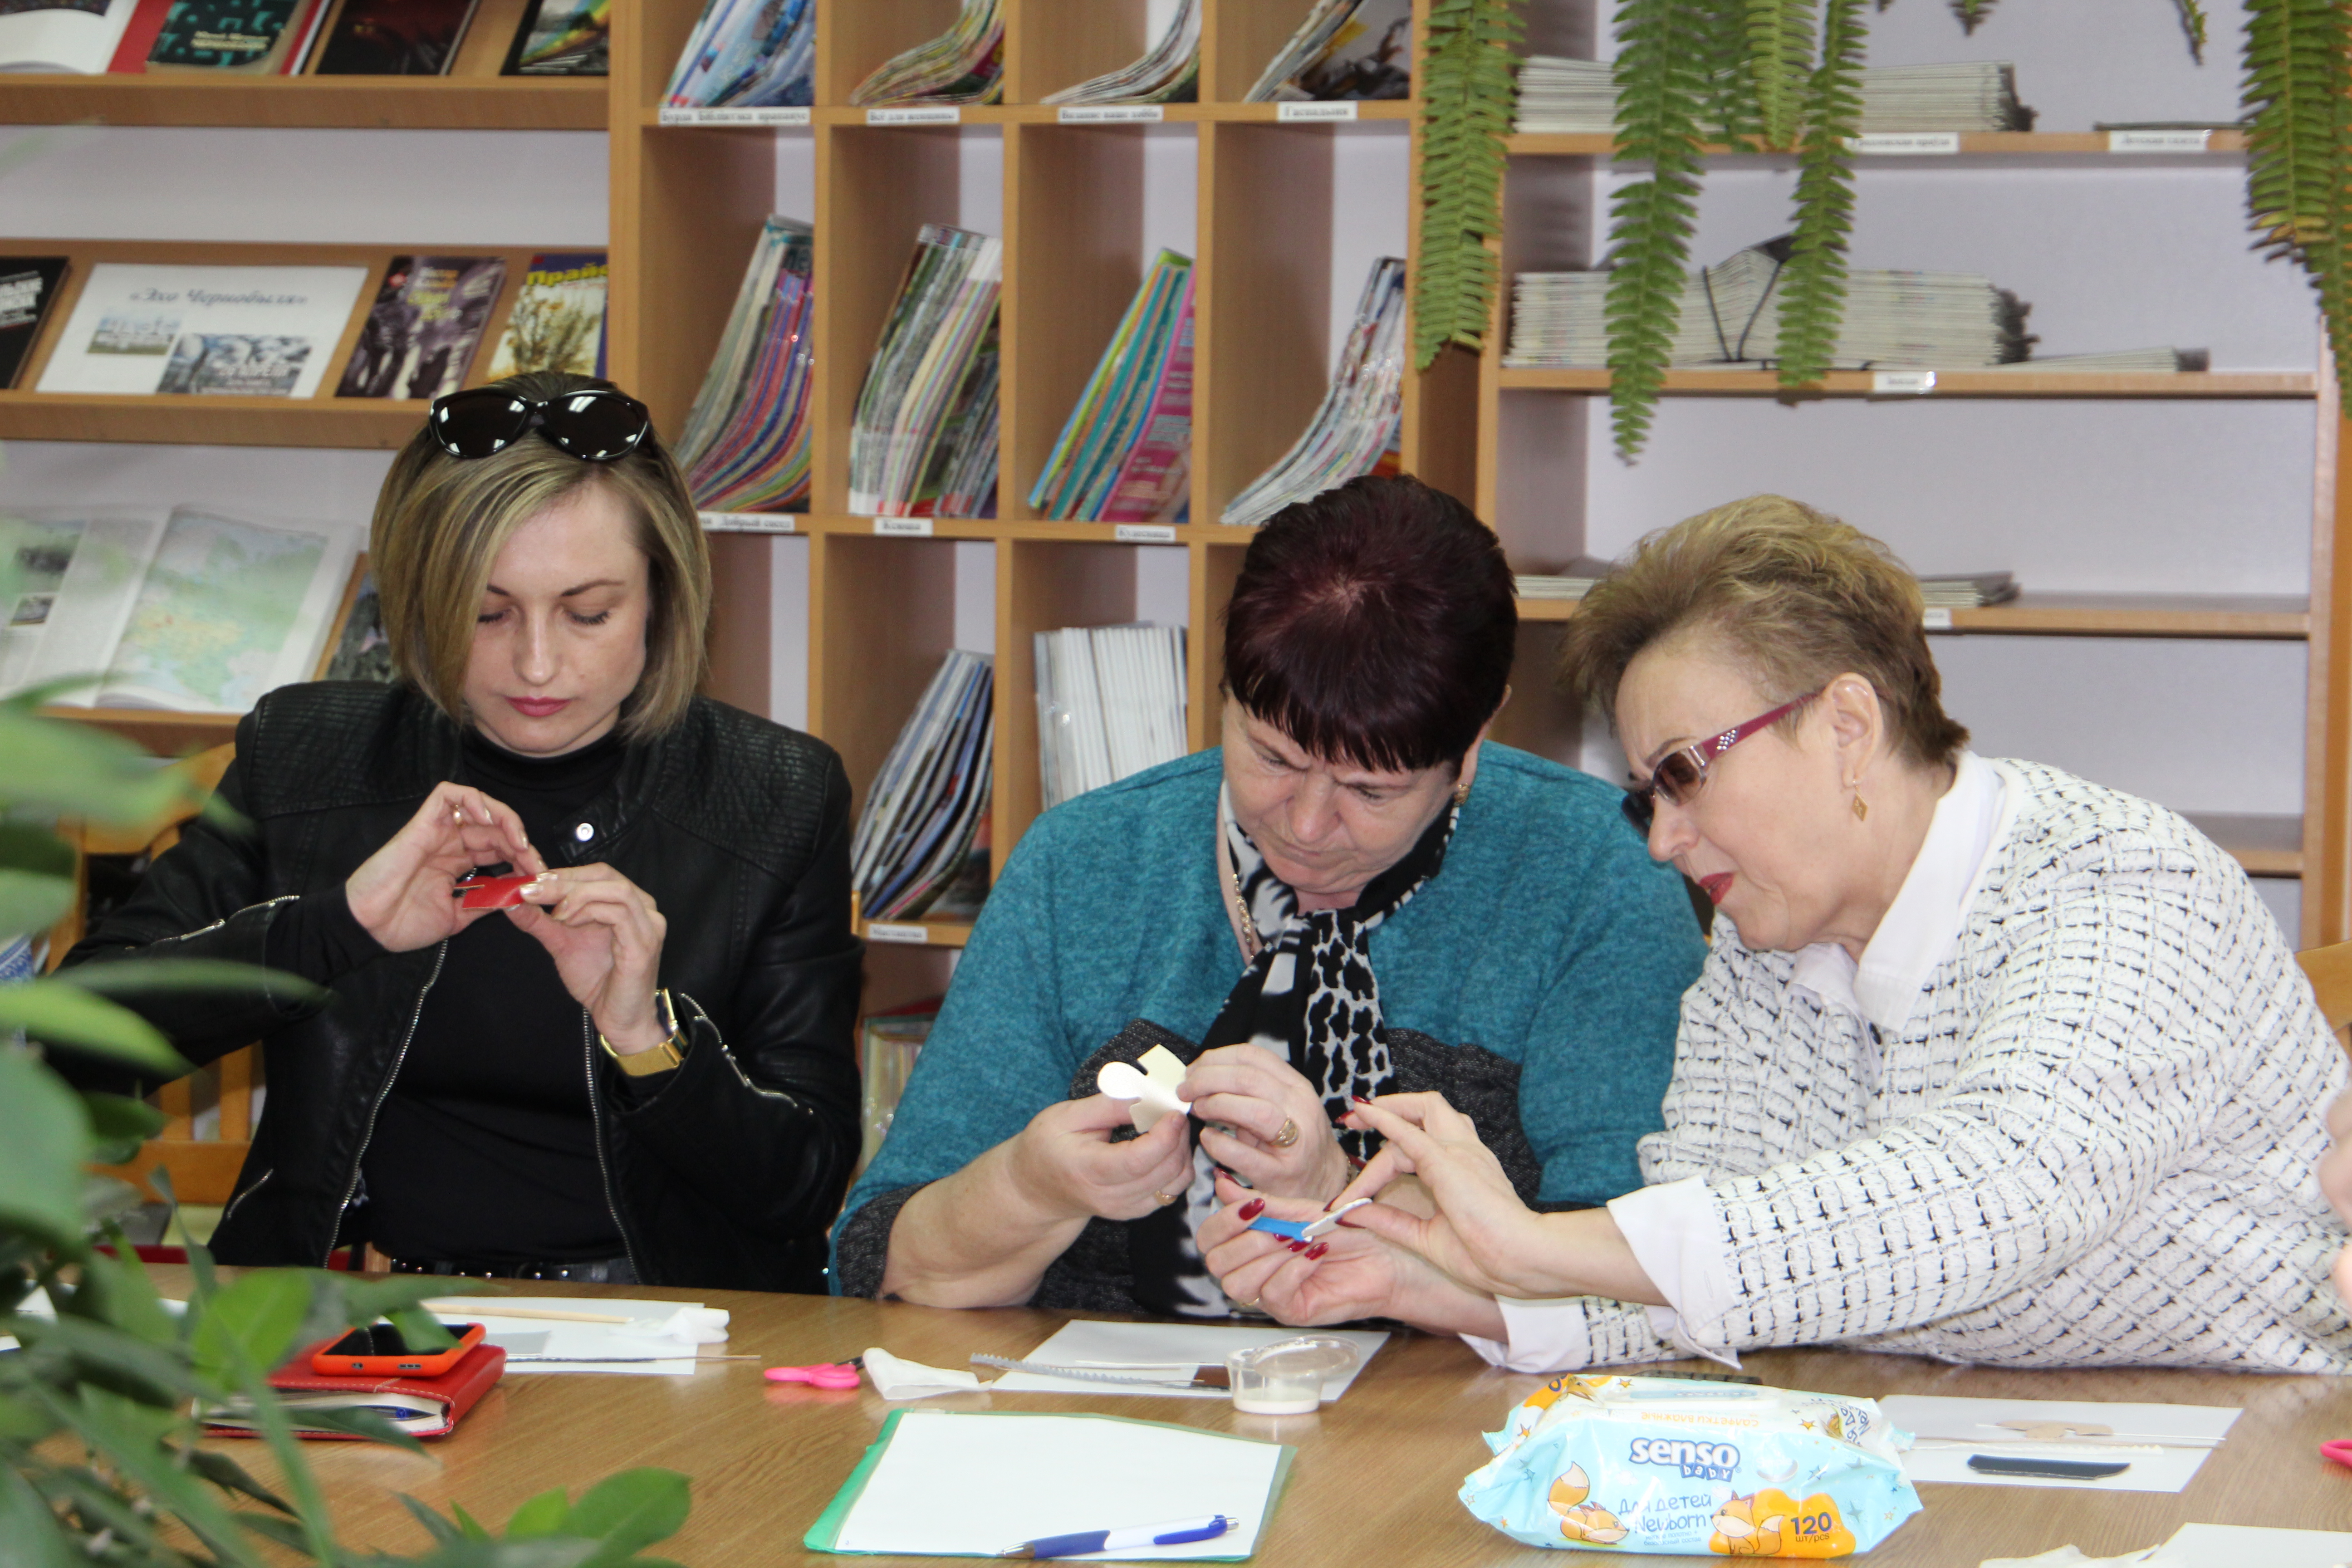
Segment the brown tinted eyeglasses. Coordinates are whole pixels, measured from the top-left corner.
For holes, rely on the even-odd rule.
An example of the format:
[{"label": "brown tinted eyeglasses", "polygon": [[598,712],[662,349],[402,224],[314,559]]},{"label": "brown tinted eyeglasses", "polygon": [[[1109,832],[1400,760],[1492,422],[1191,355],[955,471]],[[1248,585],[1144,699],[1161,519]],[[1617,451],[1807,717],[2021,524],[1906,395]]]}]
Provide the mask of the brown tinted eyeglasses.
[{"label": "brown tinted eyeglasses", "polygon": [[1654,818],[1654,798],[1662,796],[1672,805],[1685,805],[1706,781],[1711,763],[1745,739],[1766,729],[1821,694],[1819,689],[1801,696],[1708,739],[1675,747],[1653,763],[1649,781],[1626,789],[1621,806],[1628,821],[1647,839]]}]

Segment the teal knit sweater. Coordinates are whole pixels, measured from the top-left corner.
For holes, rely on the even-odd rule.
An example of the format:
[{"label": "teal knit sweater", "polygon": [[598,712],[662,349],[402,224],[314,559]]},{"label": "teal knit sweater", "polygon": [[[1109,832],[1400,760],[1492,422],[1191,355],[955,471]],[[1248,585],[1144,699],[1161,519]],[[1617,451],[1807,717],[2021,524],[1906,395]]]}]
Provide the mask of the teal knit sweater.
[{"label": "teal knit sweater", "polygon": [[[1619,814],[1617,791],[1587,774],[1489,742],[1439,873],[1368,939],[1385,1022],[1451,1044],[1476,1044],[1519,1064],[1523,1131],[1543,1168],[1542,1198],[1594,1205],[1641,1185],[1635,1141],[1661,1126],[1660,1105],[1672,1068],[1680,995],[1696,976],[1706,950],[1677,875],[1653,861]],[[840,1258],[841,1232],[869,1202],[950,1175],[1067,1095],[1076,1068],[1129,1020],[1142,1018],[1198,1041],[1245,968],[1220,894],[1214,849],[1222,754],[1212,749],[1090,792],[1039,817],[1020,842],[990,894],[882,1149],[850,1194],[835,1235],[835,1289],[876,1287],[879,1273]]]}]

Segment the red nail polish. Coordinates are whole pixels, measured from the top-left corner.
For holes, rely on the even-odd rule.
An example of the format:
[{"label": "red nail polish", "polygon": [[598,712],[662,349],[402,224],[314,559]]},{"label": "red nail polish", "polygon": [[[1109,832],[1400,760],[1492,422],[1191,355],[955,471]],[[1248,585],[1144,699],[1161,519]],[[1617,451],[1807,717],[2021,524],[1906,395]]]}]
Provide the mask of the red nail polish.
[{"label": "red nail polish", "polygon": [[1244,1222],[1252,1221],[1264,1212],[1265,1205],[1262,1198],[1253,1198],[1240,1207],[1239,1218]]},{"label": "red nail polish", "polygon": [[1318,1259],[1328,1251],[1328,1242],[1319,1241],[1307,1250],[1305,1257],[1310,1260]]},{"label": "red nail polish", "polygon": [[1364,1097],[1351,1094],[1350,1099],[1353,1103],[1360,1105],[1369,1105],[1373,1102]]},{"label": "red nail polish", "polygon": [[1307,1249],[1307,1243],[1302,1240],[1294,1239],[1287,1243],[1289,1249],[1295,1253],[1302,1252]]}]

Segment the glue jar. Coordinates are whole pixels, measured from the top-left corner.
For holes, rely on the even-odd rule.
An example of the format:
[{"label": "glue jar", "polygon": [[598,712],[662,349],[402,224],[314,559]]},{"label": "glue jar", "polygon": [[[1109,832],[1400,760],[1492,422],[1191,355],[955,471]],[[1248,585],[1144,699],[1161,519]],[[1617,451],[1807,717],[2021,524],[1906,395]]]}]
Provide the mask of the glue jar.
[{"label": "glue jar", "polygon": [[1355,1344],[1333,1337],[1294,1337],[1230,1354],[1226,1359],[1233,1404],[1238,1412],[1270,1415],[1311,1414],[1319,1409],[1326,1380],[1352,1371],[1360,1355]]}]

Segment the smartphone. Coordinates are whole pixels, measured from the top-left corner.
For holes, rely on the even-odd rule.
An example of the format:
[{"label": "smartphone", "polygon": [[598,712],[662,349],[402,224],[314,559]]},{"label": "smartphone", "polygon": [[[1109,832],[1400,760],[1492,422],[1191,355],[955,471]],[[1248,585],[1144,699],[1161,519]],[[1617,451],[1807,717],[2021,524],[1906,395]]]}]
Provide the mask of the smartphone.
[{"label": "smartphone", "polygon": [[327,1376],[366,1375],[433,1377],[442,1375],[484,1338],[486,1330],[481,1323],[446,1325],[458,1342],[448,1350],[411,1351],[397,1327],[386,1321],[352,1331],[311,1356],[312,1372]]}]

